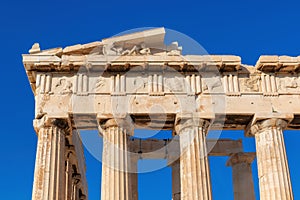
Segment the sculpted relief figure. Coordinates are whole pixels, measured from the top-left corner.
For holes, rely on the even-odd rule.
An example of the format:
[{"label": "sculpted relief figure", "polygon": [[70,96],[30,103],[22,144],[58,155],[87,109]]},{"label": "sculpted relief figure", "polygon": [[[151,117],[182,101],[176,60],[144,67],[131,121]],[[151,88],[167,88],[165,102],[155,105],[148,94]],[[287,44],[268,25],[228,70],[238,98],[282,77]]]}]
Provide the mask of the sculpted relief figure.
[{"label": "sculpted relief figure", "polygon": [[300,85],[298,81],[298,77],[287,77],[285,78],[280,80],[279,83],[279,91],[282,92],[292,92],[299,91],[299,85]]},{"label": "sculpted relief figure", "polygon": [[240,84],[243,86],[242,90],[248,92],[259,92],[259,83],[261,79],[260,76],[251,76],[250,74],[250,77],[246,79],[241,79],[243,80],[243,84]]},{"label": "sculpted relief figure", "polygon": [[122,51],[123,53],[123,48],[121,47],[117,47],[115,43],[110,43],[103,46],[103,54],[106,55],[121,55]]},{"label": "sculpted relief figure", "polygon": [[222,87],[222,82],[220,78],[221,77],[215,76],[214,77],[204,78],[203,77],[204,83],[203,81],[203,86],[202,90],[205,92],[223,92],[218,90],[222,90],[221,85]]},{"label": "sculpted relief figure", "polygon": [[134,44],[131,48],[129,47],[125,47],[127,43],[120,43],[113,42],[111,43],[105,44],[103,47],[103,54],[106,55],[120,55],[124,56],[126,55],[128,56],[143,55],[158,54],[165,53],[170,56],[180,56],[182,52],[182,47],[178,46],[178,42],[173,42],[168,46],[163,47],[159,48],[152,48],[153,52],[152,53],[151,48],[147,47],[147,45],[143,42],[136,44]]},{"label": "sculpted relief figure", "polygon": [[286,83],[286,88],[297,88],[298,86],[297,79],[298,78],[294,77],[287,82]]},{"label": "sculpted relief figure", "polygon": [[99,92],[97,91],[101,90],[101,87],[102,89],[105,85],[105,79],[103,77],[99,77],[97,80],[94,88],[95,92]]},{"label": "sculpted relief figure", "polygon": [[135,92],[141,92],[145,91],[145,89],[147,85],[147,84],[143,77],[139,76],[138,76],[134,79],[133,83],[133,87],[130,89],[133,90]]},{"label": "sculpted relief figure", "polygon": [[118,45],[114,43],[110,43],[105,45],[104,44],[103,51],[104,55],[147,55],[151,54],[151,52],[150,48],[146,47],[145,43],[140,43],[142,44],[135,45],[130,49],[126,49],[122,46],[124,45]]},{"label": "sculpted relief figure", "polygon": [[65,79],[67,78],[61,78],[55,86],[56,90],[58,90],[60,94],[70,94],[74,91],[72,91],[73,84],[69,81]]},{"label": "sculpted relief figure", "polygon": [[166,79],[166,89],[167,87],[170,91],[171,92],[184,92],[184,88],[183,79],[180,79],[179,77],[175,77],[171,79]]},{"label": "sculpted relief figure", "polygon": [[167,48],[167,55],[170,56],[177,56],[181,55],[182,51],[182,47],[178,45],[178,42],[172,42]]},{"label": "sculpted relief figure", "polygon": [[141,45],[134,45],[130,50],[128,49],[124,51],[123,51],[121,55],[148,55],[152,52],[151,51],[149,47],[148,49],[144,43],[139,44]]}]

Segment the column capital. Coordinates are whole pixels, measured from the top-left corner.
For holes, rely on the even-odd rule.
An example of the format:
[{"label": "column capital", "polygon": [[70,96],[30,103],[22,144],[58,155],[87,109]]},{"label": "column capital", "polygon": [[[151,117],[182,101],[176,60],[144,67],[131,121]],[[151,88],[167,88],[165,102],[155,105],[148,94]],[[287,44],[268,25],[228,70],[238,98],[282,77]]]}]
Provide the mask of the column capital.
[{"label": "column capital", "polygon": [[134,125],[132,121],[131,117],[128,116],[124,118],[111,118],[104,120],[100,121],[100,125],[102,130],[104,131],[109,128],[112,127],[116,127],[121,128],[127,130],[128,135],[129,134],[133,134],[134,129]]},{"label": "column capital", "polygon": [[33,125],[36,132],[38,133],[39,129],[43,128],[56,127],[57,127],[64,130],[69,130],[71,126],[70,125],[69,120],[64,118],[50,118],[46,116],[45,116],[40,119],[37,119],[33,120]]},{"label": "column capital", "polygon": [[287,120],[286,120],[279,118],[271,118],[269,119],[261,120],[256,122],[256,123],[251,126],[250,130],[252,135],[254,135],[261,132],[267,130],[265,129],[274,128],[279,128],[284,129],[286,128],[288,123]]},{"label": "column capital", "polygon": [[181,130],[187,128],[200,127],[204,129],[206,133],[206,131],[208,128],[210,124],[210,120],[201,118],[199,117],[193,117],[189,118],[180,118],[175,125],[175,131],[178,135],[179,134]]},{"label": "column capital", "polygon": [[251,164],[255,158],[256,157],[256,153],[252,152],[243,152],[239,153],[236,153],[232,155],[231,155],[226,164],[226,166],[233,166],[237,164],[244,163]]}]

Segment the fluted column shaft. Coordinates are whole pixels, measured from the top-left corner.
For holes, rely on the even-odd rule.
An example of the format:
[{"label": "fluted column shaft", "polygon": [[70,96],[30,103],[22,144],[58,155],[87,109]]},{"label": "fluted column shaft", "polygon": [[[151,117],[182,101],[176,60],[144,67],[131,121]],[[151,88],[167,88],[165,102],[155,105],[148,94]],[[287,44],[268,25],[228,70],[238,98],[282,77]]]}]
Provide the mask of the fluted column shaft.
[{"label": "fluted column shaft", "polygon": [[206,138],[208,125],[208,121],[200,119],[189,119],[177,126],[176,129],[177,134],[179,134],[180,138],[180,149],[181,153],[180,160],[180,168],[181,190],[181,200],[212,200],[211,187],[209,167],[207,150],[206,145]]},{"label": "fluted column shaft", "polygon": [[132,200],[133,198],[131,183],[132,174],[129,172],[130,168],[130,159],[128,155],[128,148],[129,136],[126,129],[118,126],[117,123],[113,123],[109,122],[110,125],[107,127],[103,133],[103,139],[104,143],[103,150],[102,175],[102,179],[101,200],[116,200],[114,199],[122,200]]},{"label": "fluted column shaft", "polygon": [[84,160],[83,154],[83,150],[81,146],[81,141],[77,140],[79,136],[77,131],[73,130],[71,135],[68,136],[66,141],[65,164],[65,200],[78,200],[87,199],[87,195],[88,195],[86,187],[85,167]]},{"label": "fluted column shaft", "polygon": [[33,189],[32,198],[34,200],[61,200],[65,199],[65,131],[63,127],[57,126],[54,124],[44,127],[40,128],[38,134],[38,140],[36,158]]},{"label": "fluted column shaft", "polygon": [[257,123],[251,128],[251,132],[255,135],[256,147],[257,154],[258,174],[259,178],[260,198],[262,200],[293,200],[293,196],[288,165],[284,141],[283,134],[283,130],[286,126],[287,122],[281,119],[269,119]]},{"label": "fluted column shaft", "polygon": [[232,167],[233,184],[234,188],[234,200],[255,200],[254,188],[252,172],[251,165],[255,157],[255,153],[238,153],[231,156],[226,165]]}]

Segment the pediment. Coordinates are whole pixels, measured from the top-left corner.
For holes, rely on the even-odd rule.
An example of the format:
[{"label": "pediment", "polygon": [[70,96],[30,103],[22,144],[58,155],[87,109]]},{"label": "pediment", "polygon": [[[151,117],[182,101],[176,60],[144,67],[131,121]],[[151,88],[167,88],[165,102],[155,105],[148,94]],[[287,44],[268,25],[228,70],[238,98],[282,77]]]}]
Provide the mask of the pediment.
[{"label": "pediment", "polygon": [[104,39],[101,41],[97,41],[85,44],[78,44],[70,46],[63,48],[57,48],[45,50],[41,50],[38,43],[35,43],[30,50],[29,53],[33,55],[56,55],[60,57],[63,55],[90,55],[88,54],[97,55],[120,55],[118,56],[127,55],[154,55],[156,54],[181,55],[182,48],[178,46],[178,42],[175,41],[168,45],[167,46],[164,42],[166,32],[164,28],[155,28],[153,29],[116,36]]}]

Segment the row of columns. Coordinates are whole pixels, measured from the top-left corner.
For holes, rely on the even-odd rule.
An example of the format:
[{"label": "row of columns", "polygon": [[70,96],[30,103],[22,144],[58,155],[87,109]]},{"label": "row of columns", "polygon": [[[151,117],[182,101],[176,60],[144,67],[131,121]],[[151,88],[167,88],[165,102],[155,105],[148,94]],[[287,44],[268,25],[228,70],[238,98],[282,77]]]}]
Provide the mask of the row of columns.
[{"label": "row of columns", "polygon": [[[177,174],[180,174],[180,178],[177,177],[177,184],[180,184],[180,187],[174,185],[176,192],[173,199],[185,199],[189,200],[208,199],[212,199],[211,191],[210,176],[209,172],[208,159],[206,148],[206,135],[209,122],[205,120],[198,120],[196,121],[192,119],[181,123],[177,126],[176,131],[180,136],[180,147],[181,155],[179,163],[174,171],[174,179]],[[125,200],[137,199],[137,182],[133,180],[133,176],[136,181],[136,174],[134,173],[133,166],[136,168],[136,163],[129,162],[130,159],[128,153],[128,143],[129,137],[133,133],[128,133],[126,128],[118,126],[122,123],[112,119],[107,121],[104,127],[103,136],[104,143],[103,150],[102,177],[102,191],[101,200],[110,200],[114,199]]]},{"label": "row of columns", "polygon": [[[255,153],[236,153],[231,156],[226,165],[232,167],[233,182],[234,190],[234,200],[255,200],[254,188],[251,165],[255,157]],[[180,170],[180,162],[181,161],[177,160],[170,165],[172,169],[172,200],[178,200],[182,199],[181,196]]]},{"label": "row of columns", "polygon": [[[68,134],[67,124],[57,120],[49,125],[41,127],[38,132],[38,140],[33,193],[32,199],[37,200],[62,200],[66,199],[77,200],[81,200],[87,198],[80,189],[81,176],[73,169],[72,161],[73,151],[66,144],[66,136]],[[204,119],[181,119],[176,126],[176,133],[180,139],[180,149],[181,155],[179,159],[172,164],[173,186],[173,200],[211,200],[212,196],[209,165],[206,144],[206,136],[208,132],[209,121]],[[251,127],[251,132],[255,137],[259,180],[260,196],[260,200],[292,200],[293,196],[283,136],[283,130],[287,125],[287,121],[280,119],[270,119],[260,121]],[[103,142],[102,186],[101,197],[102,200],[138,200],[137,187],[137,158],[129,154],[129,138],[133,133],[133,129],[121,122],[121,126],[115,119],[110,119],[105,123],[103,134]],[[251,200],[254,199],[253,184],[250,165],[254,158],[254,155],[244,154],[236,154],[231,157],[227,164],[228,166],[232,166],[233,171],[234,189],[235,199]]]},{"label": "row of columns", "polygon": [[[208,158],[206,143],[206,136],[208,132],[209,121],[204,119],[183,119],[176,125],[176,132],[180,139],[180,150],[181,154],[180,159],[176,161],[172,164],[173,191],[172,200],[211,200],[212,196]],[[256,123],[251,129],[252,134],[255,135],[257,154],[260,194],[260,200],[292,200],[293,197],[288,166],[283,138],[283,130],[287,125],[286,121],[279,119],[268,119]],[[234,186],[234,196],[236,200],[251,200],[255,199],[251,168],[251,164],[256,155],[249,153],[241,153],[231,156],[227,164],[228,166],[232,166]],[[102,200],[109,200],[114,199],[105,195],[107,192],[106,186],[115,185],[114,192],[122,195],[117,199],[137,199],[137,193],[129,190],[137,187],[136,183],[133,185],[132,176],[129,176],[127,172],[121,170],[117,174],[113,173],[115,178],[106,175],[107,167],[105,163],[112,161],[106,160],[103,166],[102,191]],[[128,148],[122,141],[128,141],[128,133],[126,136],[126,129],[118,128],[118,124],[114,122],[114,126],[108,126],[103,135],[104,141],[108,140],[114,144],[122,150]],[[114,170],[125,164],[126,160],[122,161],[125,152],[116,151],[108,147],[105,142],[104,147],[103,156],[110,155],[110,159],[114,159],[115,163],[120,163],[120,166],[113,166],[115,169],[108,170]],[[130,171],[130,163],[125,168]],[[121,134],[122,136],[112,136],[115,134]],[[136,193],[135,197],[128,195]],[[120,144],[115,143],[120,140]],[[110,184],[113,180],[114,184]],[[119,140],[119,137],[124,138]],[[111,152],[106,151],[111,149]]]}]

